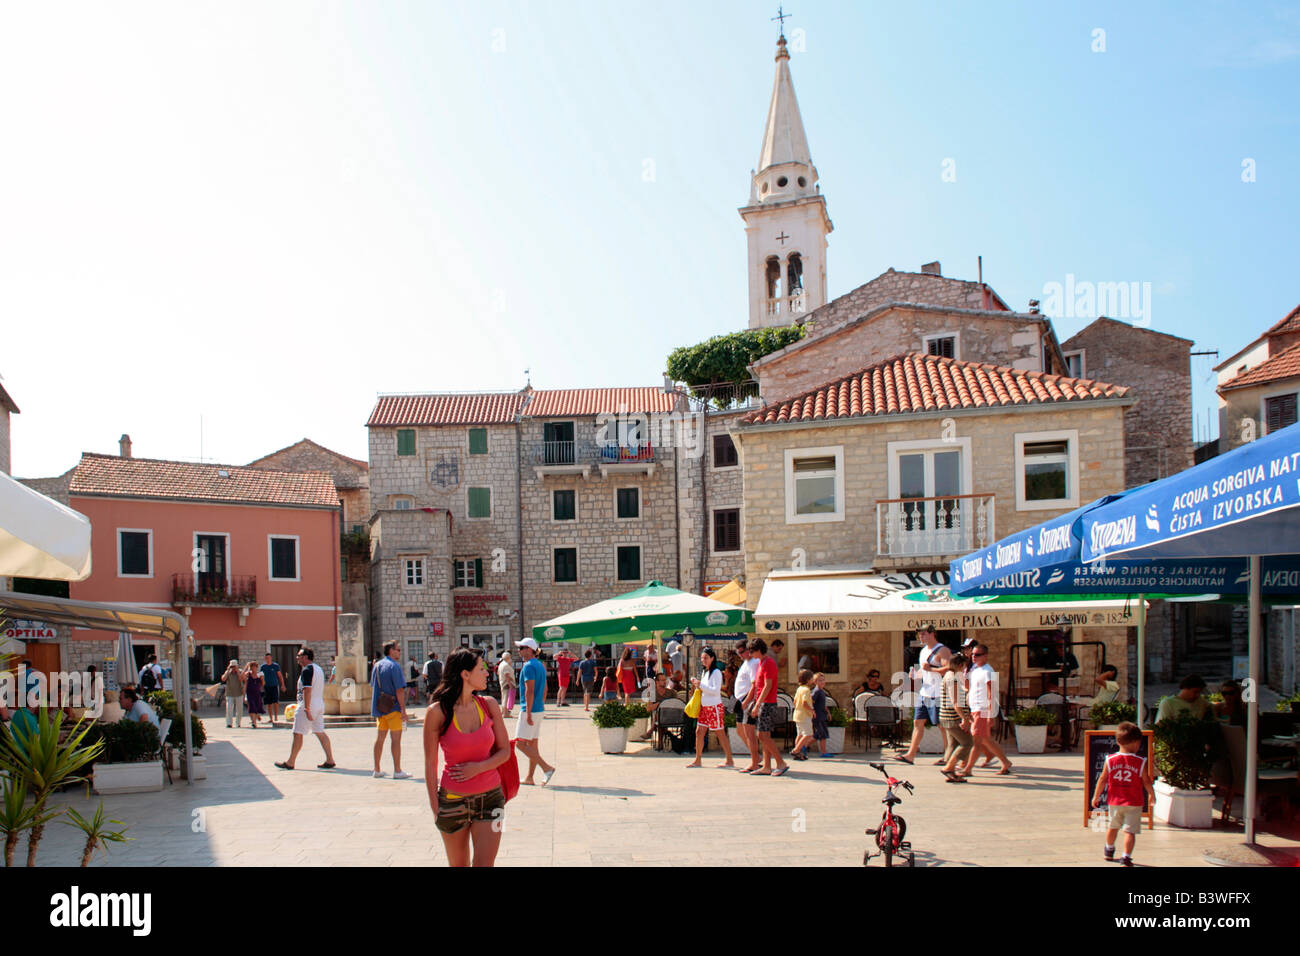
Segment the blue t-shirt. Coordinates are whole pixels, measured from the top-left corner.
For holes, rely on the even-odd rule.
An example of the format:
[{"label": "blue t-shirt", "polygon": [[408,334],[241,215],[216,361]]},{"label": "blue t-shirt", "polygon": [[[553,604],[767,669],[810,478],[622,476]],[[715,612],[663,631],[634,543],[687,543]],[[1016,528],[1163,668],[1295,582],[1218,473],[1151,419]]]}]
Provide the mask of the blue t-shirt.
[{"label": "blue t-shirt", "polygon": [[260,666],[260,670],[264,678],[264,683],[263,692],[272,691],[278,695],[280,688],[280,683],[279,674],[281,669],[277,662],[276,663],[264,664]]},{"label": "blue t-shirt", "polygon": [[583,682],[590,682],[595,680],[598,665],[594,659],[586,658],[578,666],[580,677]]},{"label": "blue t-shirt", "polygon": [[378,698],[380,693],[386,693],[396,698],[399,689],[405,689],[406,681],[402,666],[391,658],[385,657],[373,668],[371,677],[372,693],[372,717],[382,716],[378,708]]},{"label": "blue t-shirt", "polygon": [[[546,690],[546,672],[545,667],[538,658],[533,658],[523,665],[519,678],[519,683],[522,694],[531,688],[532,695],[528,709],[532,712],[539,712],[544,711],[544,702]],[[530,688],[524,688],[525,682],[532,682]]]}]

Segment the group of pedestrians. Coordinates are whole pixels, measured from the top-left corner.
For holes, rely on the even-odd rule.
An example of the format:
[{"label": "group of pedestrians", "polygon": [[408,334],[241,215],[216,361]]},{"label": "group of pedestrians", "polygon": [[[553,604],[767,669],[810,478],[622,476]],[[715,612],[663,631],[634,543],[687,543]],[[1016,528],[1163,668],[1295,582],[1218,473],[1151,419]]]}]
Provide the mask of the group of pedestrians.
[{"label": "group of pedestrians", "polygon": [[939,642],[933,625],[925,625],[916,633],[922,645],[914,672],[920,679],[913,712],[913,733],[907,752],[895,756],[904,763],[914,764],[927,726],[940,726],[945,742],[944,756],[935,762],[949,783],[965,783],[980,757],[984,757],[981,767],[988,767],[994,758],[1000,762],[999,776],[1011,775],[1012,765],[998,741],[993,738],[991,730],[997,707],[997,676],[988,662],[988,647],[972,638],[965,641],[960,652],[955,653]]},{"label": "group of pedestrians", "polygon": [[267,653],[263,664],[259,666],[252,660],[242,667],[238,660],[231,660],[221,678],[225,686],[226,727],[239,728],[246,710],[253,729],[258,729],[260,716],[269,718],[269,726],[273,728],[279,715],[280,696],[286,687],[280,666],[273,661],[271,653]]}]

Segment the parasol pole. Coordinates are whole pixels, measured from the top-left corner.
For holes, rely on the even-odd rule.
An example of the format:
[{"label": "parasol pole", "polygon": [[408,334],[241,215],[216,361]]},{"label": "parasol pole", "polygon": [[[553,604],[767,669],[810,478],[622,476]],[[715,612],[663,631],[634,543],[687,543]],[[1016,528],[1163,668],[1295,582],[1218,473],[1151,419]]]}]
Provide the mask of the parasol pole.
[{"label": "parasol pole", "polygon": [[1245,781],[1245,841],[1247,845],[1255,844],[1255,816],[1257,792],[1258,702],[1260,641],[1261,583],[1261,559],[1259,555],[1250,556],[1249,572],[1250,576],[1248,642],[1249,668],[1248,692],[1246,696],[1247,710],[1247,727]]},{"label": "parasol pole", "polygon": [[1138,595],[1138,601],[1139,617],[1137,625],[1137,643],[1136,647],[1137,669],[1137,695],[1136,722],[1139,729],[1144,728],[1145,656],[1146,595]]}]

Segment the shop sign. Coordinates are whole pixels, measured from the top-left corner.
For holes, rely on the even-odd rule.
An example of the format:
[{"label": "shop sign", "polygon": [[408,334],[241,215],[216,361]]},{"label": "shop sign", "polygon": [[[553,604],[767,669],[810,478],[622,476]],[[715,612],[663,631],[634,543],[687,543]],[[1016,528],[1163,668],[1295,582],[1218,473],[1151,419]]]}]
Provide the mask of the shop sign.
[{"label": "shop sign", "polygon": [[443,622],[430,622],[429,627],[430,625],[431,636],[439,637],[444,636],[444,627]]},{"label": "shop sign", "polygon": [[924,626],[931,625],[940,630],[957,630],[971,628],[994,628],[1001,627],[1000,617],[996,614],[971,613],[961,615],[915,618],[907,619],[905,629],[910,631],[919,629]]},{"label": "shop sign", "polygon": [[488,604],[507,601],[507,594],[482,594],[472,593],[470,594],[453,594],[454,615],[458,616],[490,616],[494,611]]},{"label": "shop sign", "polygon": [[1094,611],[1081,610],[1069,612],[1049,612],[1038,615],[1041,626],[1087,625],[1128,625],[1133,623],[1131,612],[1124,610]]},{"label": "shop sign", "polygon": [[12,626],[6,628],[3,633],[5,638],[23,641],[57,639],[57,630],[41,622],[23,621],[15,621]]}]

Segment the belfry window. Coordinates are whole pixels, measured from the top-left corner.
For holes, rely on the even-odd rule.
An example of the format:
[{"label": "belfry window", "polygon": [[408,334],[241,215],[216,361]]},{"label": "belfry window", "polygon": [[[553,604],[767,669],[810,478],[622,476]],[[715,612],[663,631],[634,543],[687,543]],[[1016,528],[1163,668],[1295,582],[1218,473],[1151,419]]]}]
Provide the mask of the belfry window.
[{"label": "belfry window", "polygon": [[766,268],[766,282],[767,296],[769,300],[781,297],[781,264],[777,257],[773,256],[767,259]]},{"label": "belfry window", "polygon": [[787,262],[787,286],[790,295],[798,295],[802,290],[802,260],[800,254],[796,252],[789,255]]}]

